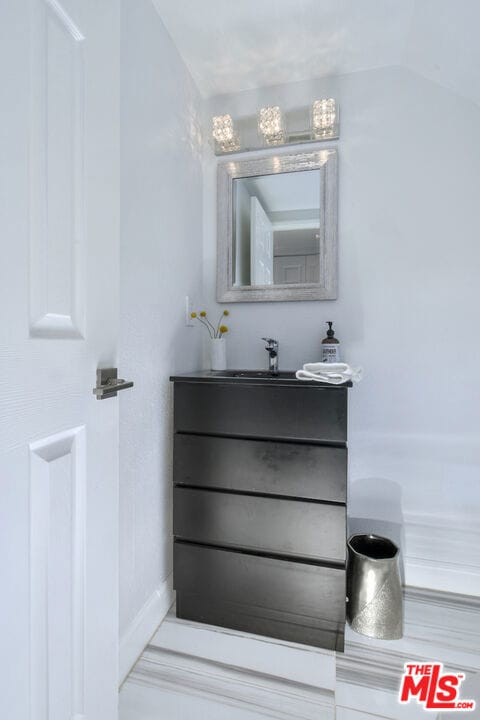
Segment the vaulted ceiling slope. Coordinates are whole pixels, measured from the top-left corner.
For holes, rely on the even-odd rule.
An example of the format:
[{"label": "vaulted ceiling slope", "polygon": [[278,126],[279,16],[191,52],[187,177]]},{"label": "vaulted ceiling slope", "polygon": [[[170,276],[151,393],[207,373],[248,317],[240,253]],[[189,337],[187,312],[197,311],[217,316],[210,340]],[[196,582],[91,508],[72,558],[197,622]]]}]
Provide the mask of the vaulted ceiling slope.
[{"label": "vaulted ceiling slope", "polygon": [[480,0],[152,0],[203,96],[208,97],[250,89],[394,65],[406,67],[480,104],[480,45],[476,36],[480,22]]}]

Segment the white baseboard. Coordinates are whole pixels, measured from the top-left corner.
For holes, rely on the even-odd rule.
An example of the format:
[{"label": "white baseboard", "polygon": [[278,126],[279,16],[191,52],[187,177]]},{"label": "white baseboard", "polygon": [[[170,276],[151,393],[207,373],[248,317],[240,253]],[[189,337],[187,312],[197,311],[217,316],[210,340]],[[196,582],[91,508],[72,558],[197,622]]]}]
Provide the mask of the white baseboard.
[{"label": "white baseboard", "polygon": [[123,683],[148,644],[166,615],[174,600],[173,577],[171,573],[149,598],[120,639],[119,648],[119,686]]}]

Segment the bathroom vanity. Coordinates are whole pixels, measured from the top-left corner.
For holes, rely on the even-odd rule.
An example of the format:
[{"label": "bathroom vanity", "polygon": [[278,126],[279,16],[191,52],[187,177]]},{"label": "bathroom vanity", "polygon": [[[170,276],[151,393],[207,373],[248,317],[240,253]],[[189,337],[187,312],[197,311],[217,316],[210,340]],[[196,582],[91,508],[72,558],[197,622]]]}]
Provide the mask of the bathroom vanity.
[{"label": "bathroom vanity", "polygon": [[171,377],[174,384],[174,584],[177,594],[177,617],[339,651],[343,651],[345,622],[347,462],[347,385],[335,386],[297,380],[293,373],[270,374],[252,371],[204,372]]}]

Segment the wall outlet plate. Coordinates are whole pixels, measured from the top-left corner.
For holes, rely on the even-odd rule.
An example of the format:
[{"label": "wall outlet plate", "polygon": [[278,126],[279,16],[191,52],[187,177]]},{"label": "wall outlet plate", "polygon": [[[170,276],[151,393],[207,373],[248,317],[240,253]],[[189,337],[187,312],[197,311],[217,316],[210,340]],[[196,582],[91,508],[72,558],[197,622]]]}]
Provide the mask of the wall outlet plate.
[{"label": "wall outlet plate", "polygon": [[195,323],[195,319],[191,318],[191,313],[194,307],[194,301],[189,296],[185,296],[185,325],[188,327],[193,327]]}]

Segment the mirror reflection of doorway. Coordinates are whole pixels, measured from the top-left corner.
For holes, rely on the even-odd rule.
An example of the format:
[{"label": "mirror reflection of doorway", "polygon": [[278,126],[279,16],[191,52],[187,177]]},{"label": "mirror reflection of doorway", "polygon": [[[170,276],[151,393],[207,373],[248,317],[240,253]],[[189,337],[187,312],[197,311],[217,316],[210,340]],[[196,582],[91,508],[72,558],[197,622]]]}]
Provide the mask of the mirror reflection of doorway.
[{"label": "mirror reflection of doorway", "polygon": [[234,282],[236,286],[261,286],[312,284],[320,282],[320,222],[321,208],[320,173],[318,169],[296,172],[289,172],[272,175],[235,179],[235,243]]},{"label": "mirror reflection of doorway", "polygon": [[250,226],[251,284],[256,285],[270,285],[273,283],[274,269],[273,238],[274,234],[272,224],[260,201],[256,196],[250,197]]},{"label": "mirror reflection of doorway", "polygon": [[312,228],[299,228],[295,230],[278,230],[274,232],[274,284],[314,283],[318,283],[320,274],[319,259],[319,228]]}]

